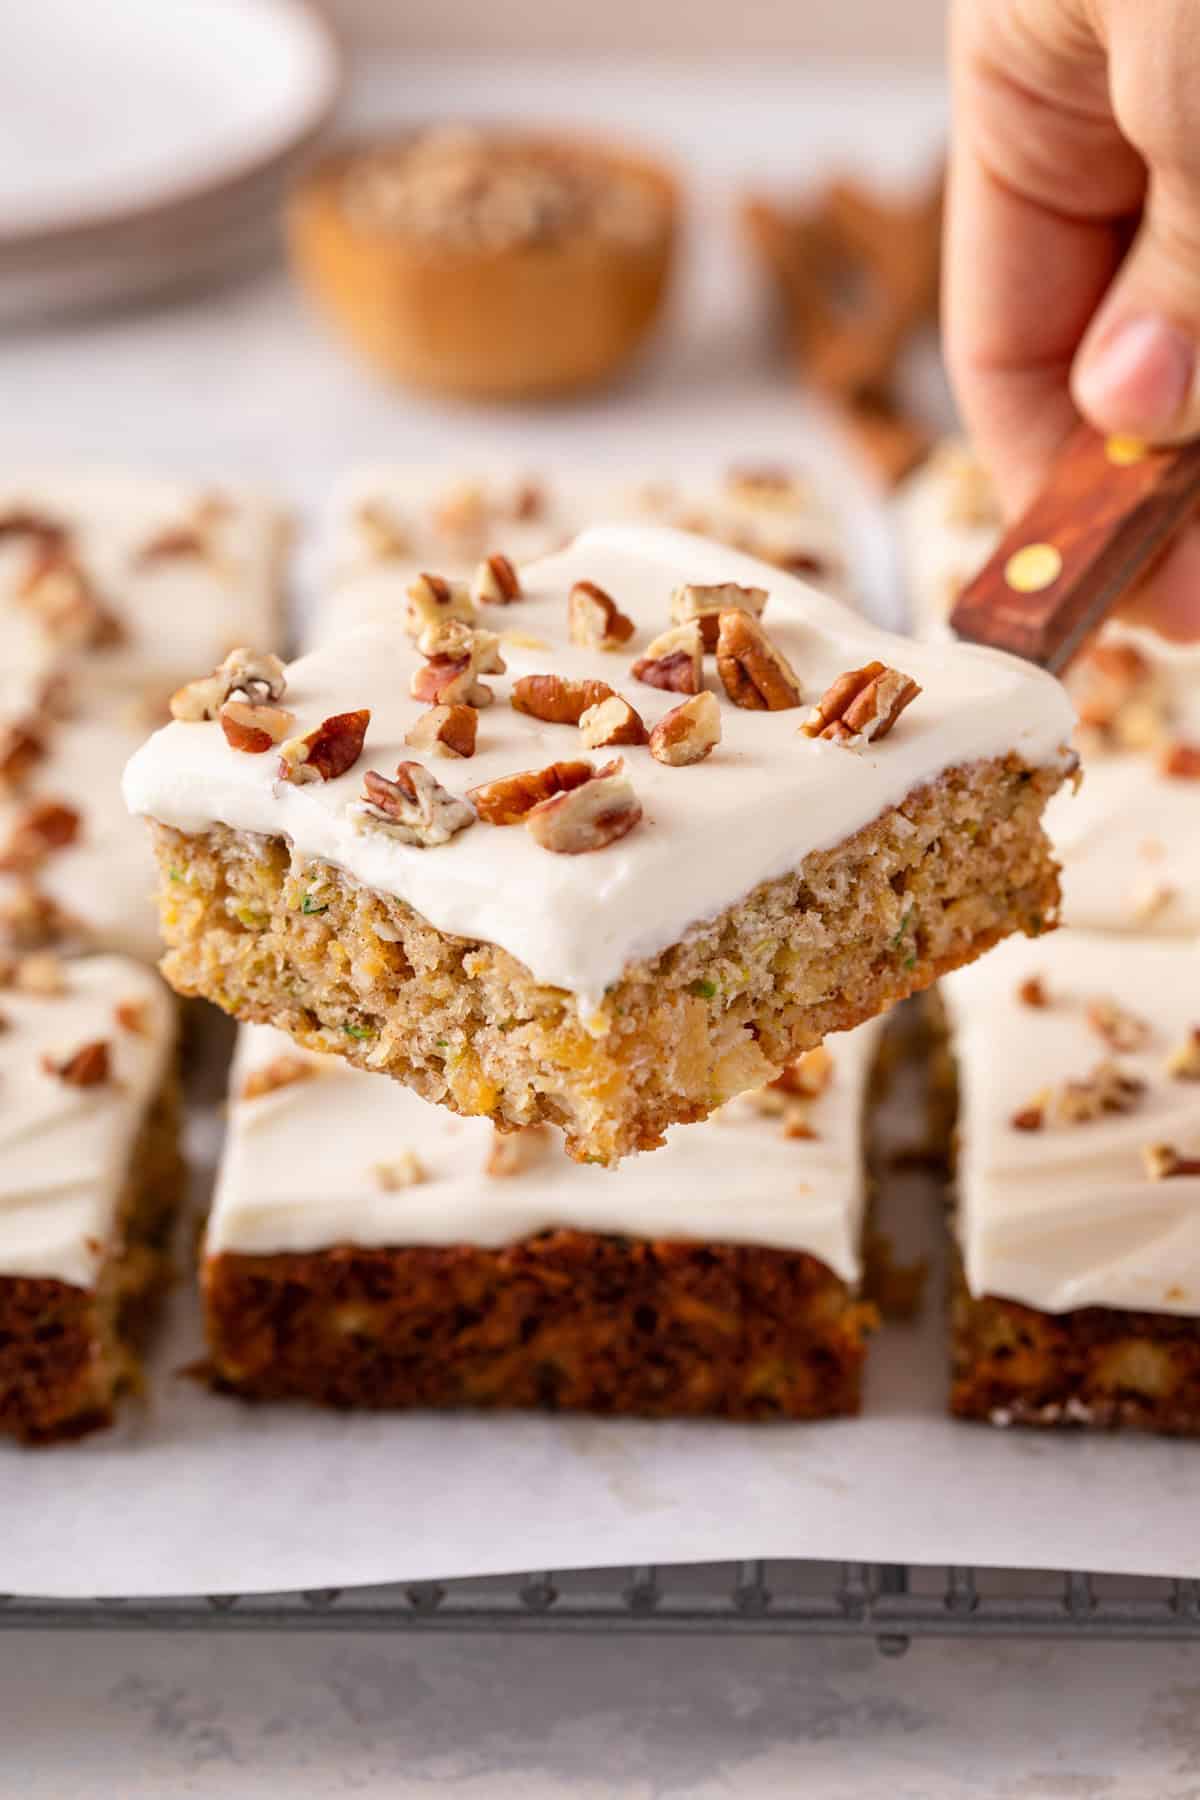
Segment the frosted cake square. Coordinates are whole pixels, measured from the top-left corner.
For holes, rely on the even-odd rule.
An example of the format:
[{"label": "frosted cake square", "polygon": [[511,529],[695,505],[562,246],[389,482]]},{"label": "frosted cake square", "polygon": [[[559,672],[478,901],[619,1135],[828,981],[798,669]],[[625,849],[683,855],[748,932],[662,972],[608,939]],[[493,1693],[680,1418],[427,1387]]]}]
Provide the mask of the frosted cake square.
[{"label": "frosted cake square", "polygon": [[182,1191],[183,1173],[178,1151],[174,1063],[175,1003],[157,976],[138,963],[107,955],[64,962],[50,952],[5,959],[0,967],[0,1352],[0,1431],[30,1444],[72,1437],[111,1423],[117,1398],[139,1381],[139,1348],[169,1274],[168,1235]]},{"label": "frosted cake square", "polygon": [[841,526],[826,498],[799,467],[763,464],[735,467],[719,475],[693,472],[668,479],[654,473],[616,478],[559,469],[553,475],[408,466],[366,468],[348,473],[332,498],[327,530],[326,575],[306,645],[321,643],[357,625],[402,616],[412,576],[428,568],[452,578],[469,578],[485,558],[497,550],[518,566],[560,550],[583,529],[601,522],[653,522],[707,537],[820,583],[827,590],[844,591],[846,576]]},{"label": "frosted cake square", "polygon": [[799,1060],[780,1086],[738,1098],[705,1125],[673,1129],[658,1155],[635,1159],[617,1175],[569,1162],[545,1126],[501,1137],[482,1119],[463,1119],[334,1059],[300,1051],[270,1027],[244,1027],[234,1064],[227,1141],[204,1246],[202,1283],[211,1376],[218,1387],[253,1400],[303,1399],[341,1407],[528,1407],[658,1416],[706,1415],[740,1419],[809,1419],[856,1412],[871,1308],[858,1297],[867,1188],[862,1138],[864,1108],[881,1027],[874,1021]]},{"label": "frosted cake square", "polygon": [[405,1081],[426,1098],[513,1128],[547,1121],[564,1129],[570,1154],[607,1163],[659,1144],[668,1124],[698,1120],[833,1031],[855,1026],[1016,930],[1042,931],[1054,922],[1059,888],[1040,813],[1073,766],[1070,705],[1053,679],[998,653],[896,639],[800,581],[734,552],[668,529],[614,526],[586,532],[566,551],[482,588],[479,603],[456,583],[416,582],[410,619],[360,629],[282,670],[228,668],[195,684],[185,711],[133,757],[124,784],[130,809],[155,822],[168,980],[252,1022],[274,1023],[302,1043]]},{"label": "frosted cake square", "polygon": [[961,1273],[953,1308],[953,1410],[960,1415],[1001,1424],[1123,1426],[1190,1435],[1200,1433],[1200,948],[1152,939],[1064,931],[1036,944],[1016,940],[942,984],[959,1096],[956,1227]]}]

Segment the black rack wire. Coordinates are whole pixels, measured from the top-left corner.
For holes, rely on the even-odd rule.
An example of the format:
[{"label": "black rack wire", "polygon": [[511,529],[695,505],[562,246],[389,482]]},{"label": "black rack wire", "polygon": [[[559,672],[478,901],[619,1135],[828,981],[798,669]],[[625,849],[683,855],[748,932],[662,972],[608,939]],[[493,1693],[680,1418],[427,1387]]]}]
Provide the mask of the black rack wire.
[{"label": "black rack wire", "polygon": [[69,1600],[0,1596],[0,1629],[408,1632],[511,1631],[705,1633],[873,1639],[882,1655],[901,1655],[913,1640],[932,1637],[1200,1640],[1200,1582],[1192,1579],[1114,1578],[1073,1571],[1054,1574],[892,1564],[748,1560],[729,1564],[628,1567],[594,1571],[535,1571],[524,1575],[253,1595],[219,1594],[151,1599],[106,1598]]}]

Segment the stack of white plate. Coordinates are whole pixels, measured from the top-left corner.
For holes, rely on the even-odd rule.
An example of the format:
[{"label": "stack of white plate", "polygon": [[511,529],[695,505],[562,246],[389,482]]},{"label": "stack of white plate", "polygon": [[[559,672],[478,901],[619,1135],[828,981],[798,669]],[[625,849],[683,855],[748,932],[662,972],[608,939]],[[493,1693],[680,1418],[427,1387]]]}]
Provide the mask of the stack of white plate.
[{"label": "stack of white plate", "polygon": [[31,322],[80,309],[129,302],[209,280],[261,255],[276,231],[282,198],[334,109],[342,74],[336,45],[320,14],[302,0],[22,0],[6,9],[0,69],[0,323]]}]

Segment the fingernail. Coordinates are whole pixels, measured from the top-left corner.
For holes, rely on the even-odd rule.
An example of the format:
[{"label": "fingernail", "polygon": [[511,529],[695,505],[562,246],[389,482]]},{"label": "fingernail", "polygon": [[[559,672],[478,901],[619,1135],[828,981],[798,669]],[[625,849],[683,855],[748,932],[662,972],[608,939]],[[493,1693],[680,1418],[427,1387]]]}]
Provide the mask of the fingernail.
[{"label": "fingernail", "polygon": [[1195,367],[1195,348],[1191,340],[1174,325],[1157,315],[1144,315],[1119,321],[1090,346],[1076,375],[1075,387],[1078,404],[1100,427],[1113,431],[1127,431],[1151,437],[1169,430],[1176,424],[1189,398]]}]

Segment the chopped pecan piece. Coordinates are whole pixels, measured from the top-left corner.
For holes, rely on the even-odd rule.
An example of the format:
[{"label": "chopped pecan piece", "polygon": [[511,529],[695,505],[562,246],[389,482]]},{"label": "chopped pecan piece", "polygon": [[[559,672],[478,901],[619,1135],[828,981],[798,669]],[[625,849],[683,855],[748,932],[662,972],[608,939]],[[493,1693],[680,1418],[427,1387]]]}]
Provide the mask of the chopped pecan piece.
[{"label": "chopped pecan piece", "polygon": [[1088,1004],[1086,1017],[1089,1027],[1115,1050],[1129,1053],[1143,1048],[1151,1040],[1152,1030],[1148,1022],[1110,998],[1100,996]]},{"label": "chopped pecan piece", "polygon": [[67,847],[77,839],[81,822],[80,813],[73,807],[60,801],[41,800],[30,804],[14,823],[8,842],[0,856],[0,871],[8,873],[34,870],[55,850]]},{"label": "chopped pecan piece", "polygon": [[507,605],[520,598],[522,591],[518,574],[511,560],[502,554],[494,553],[483,560],[477,567],[472,585],[472,596],[478,602],[486,604]]},{"label": "chopped pecan piece", "polygon": [[26,781],[39,761],[46,755],[47,748],[45,735],[39,724],[31,720],[16,719],[0,724],[0,785],[9,789],[18,787]]},{"label": "chopped pecan piece", "polygon": [[1185,1156],[1173,1144],[1156,1143],[1143,1146],[1143,1162],[1147,1178],[1157,1180],[1200,1175],[1200,1156]]},{"label": "chopped pecan piece", "polygon": [[7,538],[30,538],[38,552],[65,548],[70,537],[65,526],[48,515],[26,508],[18,507],[0,514],[0,542]]},{"label": "chopped pecan piece", "polygon": [[419,636],[430,627],[445,621],[456,621],[470,626],[477,619],[477,609],[466,584],[429,573],[419,574],[407,590],[408,606],[405,624],[410,635]]},{"label": "chopped pecan piece", "polygon": [[699,622],[693,621],[675,626],[656,638],[648,645],[644,655],[634,661],[631,672],[635,678],[658,689],[689,695],[700,693],[702,685],[703,640]]},{"label": "chopped pecan piece", "polygon": [[547,1129],[541,1125],[533,1125],[506,1132],[494,1131],[485,1165],[485,1173],[492,1178],[510,1178],[526,1172],[542,1155],[547,1145]]},{"label": "chopped pecan piece", "polygon": [[464,759],[474,756],[477,739],[478,715],[476,708],[463,704],[435,706],[421,716],[405,735],[405,743],[410,747],[442,756]]},{"label": "chopped pecan piece", "polygon": [[166,561],[207,558],[210,548],[207,534],[197,523],[181,523],[174,526],[165,527],[143,543],[134,556],[134,564],[138,567],[147,567]]},{"label": "chopped pecan piece", "polygon": [[800,705],[801,693],[799,682],[787,661],[771,642],[756,618],[746,611],[731,609],[719,614],[716,656],[718,674],[731,701],[742,709],[777,711]]},{"label": "chopped pecan piece", "polygon": [[615,693],[588,707],[581,715],[579,721],[581,740],[585,748],[594,749],[645,744],[648,736],[646,726],[637,711],[622,697]]},{"label": "chopped pecan piece", "polygon": [[1053,1112],[1059,1123],[1080,1124],[1091,1122],[1107,1113],[1126,1113],[1134,1110],[1140,1103],[1145,1091],[1145,1082],[1123,1070],[1115,1061],[1105,1060],[1098,1064],[1086,1078],[1066,1081],[1053,1095]]},{"label": "chopped pecan piece", "polygon": [[727,473],[725,479],[726,490],[733,499],[769,508],[792,511],[803,504],[807,496],[807,485],[792,470],[764,465],[733,467]]},{"label": "chopped pecan piece", "polygon": [[393,781],[371,770],[365,771],[360,802],[351,809],[359,829],[379,829],[403,842],[419,847],[436,847],[446,844],[454,835],[474,823],[476,812],[471,805],[449,793],[424,766],[414,760],[399,763]]},{"label": "chopped pecan piece", "polygon": [[1165,719],[1165,696],[1162,680],[1148,659],[1132,643],[1103,641],[1093,645],[1075,667],[1072,686],[1081,724],[1114,744],[1130,748],[1145,748],[1160,740]]},{"label": "chopped pecan piece", "polygon": [[652,729],[649,739],[649,748],[652,756],[661,763],[671,766],[687,766],[705,759],[721,739],[720,707],[712,692],[704,691],[691,697],[667,713]]},{"label": "chopped pecan piece", "polygon": [[320,780],[327,781],[339,778],[352,768],[361,754],[371,714],[368,708],[330,716],[305,736],[286,740],[281,747],[278,774],[280,779],[298,785]]},{"label": "chopped pecan piece", "polygon": [[404,524],[382,498],[370,498],[363,501],[354,509],[353,522],[370,556],[381,561],[401,559],[410,553],[412,546],[410,534]]},{"label": "chopped pecan piece", "polygon": [[513,496],[511,506],[511,515],[516,521],[527,522],[536,520],[544,513],[546,505],[545,491],[540,484],[532,480],[526,480],[518,486]]},{"label": "chopped pecan piece", "polygon": [[44,1072],[57,1078],[67,1085],[80,1088],[88,1088],[106,1083],[110,1077],[110,1053],[108,1040],[98,1039],[84,1044],[63,1058],[57,1059],[47,1053],[42,1056],[41,1065]]},{"label": "chopped pecan piece", "polygon": [[585,648],[601,650],[618,650],[631,638],[635,629],[634,621],[622,612],[608,593],[592,581],[579,581],[572,587],[568,600],[568,620],[570,641]]},{"label": "chopped pecan piece", "polygon": [[1179,740],[1175,740],[1163,748],[1159,758],[1159,771],[1165,776],[1173,779],[1200,780],[1200,745]]},{"label": "chopped pecan piece", "polygon": [[1045,1106],[1038,1102],[1033,1102],[1013,1112],[1009,1123],[1013,1129],[1027,1132],[1043,1130],[1045,1122]]},{"label": "chopped pecan piece", "polygon": [[286,709],[265,705],[255,706],[246,701],[230,700],[223,704],[218,715],[224,736],[233,749],[251,754],[262,754],[283,740],[295,722],[295,715]]},{"label": "chopped pecan piece", "polygon": [[278,1055],[265,1064],[252,1070],[245,1078],[240,1088],[239,1099],[250,1101],[282,1088],[315,1078],[318,1066],[311,1060],[286,1052]]},{"label": "chopped pecan piece", "polygon": [[525,818],[526,828],[541,848],[559,854],[575,855],[597,851],[620,839],[635,827],[643,815],[631,785],[618,762],[596,772],[593,779],[536,805]]},{"label": "chopped pecan piece", "polygon": [[170,697],[171,716],[178,721],[193,722],[216,719],[226,701],[238,696],[251,706],[263,706],[280,701],[286,690],[286,672],[282,661],[272,653],[260,653],[245,647],[237,647],[230,652],[219,667],[209,676],[191,682]]},{"label": "chopped pecan piece", "polygon": [[114,1019],[119,1028],[134,1035],[143,1036],[149,1035],[150,1011],[147,1001],[140,999],[117,1002],[114,1008]]},{"label": "chopped pecan piece", "polygon": [[1050,999],[1044,978],[1039,974],[1034,974],[1022,981],[1017,988],[1017,998],[1022,1005],[1034,1009],[1041,1010],[1049,1007]]},{"label": "chopped pecan piece", "polygon": [[717,648],[720,625],[720,615],[723,611],[740,610],[756,618],[761,617],[768,600],[768,590],[756,587],[746,587],[733,582],[714,585],[685,584],[675,588],[671,598],[671,617],[676,624],[684,624],[694,620],[699,623],[705,651],[712,652]]},{"label": "chopped pecan piece", "polygon": [[424,666],[413,673],[410,683],[411,697],[436,705],[464,704],[480,708],[490,705],[494,698],[493,690],[479,680],[481,674],[503,673],[506,666],[500,654],[498,637],[489,631],[473,629],[456,620],[447,620],[425,628],[417,645],[427,660]]},{"label": "chopped pecan piece", "polygon": [[521,822],[535,806],[557,795],[574,789],[592,780],[597,773],[589,762],[577,760],[557,762],[539,770],[522,771],[467,790],[467,796],[484,822],[494,826],[508,826]]},{"label": "chopped pecan piece", "polygon": [[593,679],[569,680],[554,674],[536,674],[519,678],[514,684],[511,699],[513,709],[548,723],[577,725],[586,711],[615,696],[614,690],[604,681]]},{"label": "chopped pecan piece", "polygon": [[418,1156],[412,1150],[404,1150],[390,1162],[374,1164],[372,1172],[376,1183],[383,1191],[400,1191],[422,1183],[427,1179],[426,1171]]},{"label": "chopped pecan piece", "polygon": [[874,661],[859,669],[843,674],[829,687],[800,729],[807,736],[837,742],[850,749],[863,749],[867,743],[880,740],[889,733],[904,710],[921,692],[919,685],[906,675],[878,661]]},{"label": "chopped pecan piece", "polygon": [[1200,1026],[1193,1026],[1181,1042],[1172,1048],[1165,1062],[1165,1070],[1173,1079],[1200,1081]]},{"label": "chopped pecan piece", "polygon": [[0,907],[0,940],[25,949],[33,949],[84,936],[83,928],[50,896],[24,874],[16,879],[13,892],[5,895]]}]

